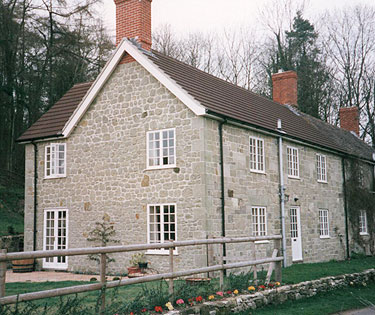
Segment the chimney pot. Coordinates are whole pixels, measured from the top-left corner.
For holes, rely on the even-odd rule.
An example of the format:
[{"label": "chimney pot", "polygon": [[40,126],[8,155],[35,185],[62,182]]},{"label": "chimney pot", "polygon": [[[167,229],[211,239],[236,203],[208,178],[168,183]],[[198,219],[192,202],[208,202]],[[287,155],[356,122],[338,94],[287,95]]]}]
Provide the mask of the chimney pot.
[{"label": "chimney pot", "polygon": [[340,116],[340,127],[343,129],[356,133],[358,137],[359,135],[359,111],[357,106],[352,106],[354,107],[346,107],[340,108],[339,114]]},{"label": "chimney pot", "polygon": [[273,100],[284,105],[290,105],[298,107],[297,102],[297,73],[294,71],[290,71],[280,72],[280,69],[279,72],[272,75],[273,91]]}]

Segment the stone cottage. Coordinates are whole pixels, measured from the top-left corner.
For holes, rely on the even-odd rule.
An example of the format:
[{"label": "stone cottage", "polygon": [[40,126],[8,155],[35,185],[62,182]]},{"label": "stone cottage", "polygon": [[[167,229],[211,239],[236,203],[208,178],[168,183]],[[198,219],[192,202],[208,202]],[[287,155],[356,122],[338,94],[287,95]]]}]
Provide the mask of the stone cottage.
[{"label": "stone cottage", "polygon": [[[231,84],[157,52],[151,49],[151,0],[116,0],[117,47],[111,58],[95,81],[76,85],[18,139],[26,148],[25,205],[25,250],[60,249],[93,246],[87,240],[88,234],[105,213],[114,224],[119,244],[158,243],[173,240],[201,239],[218,236],[238,236],[282,234],[286,264],[344,259],[350,251],[351,236],[356,229],[350,229],[345,187],[345,164],[348,159],[360,161],[365,185],[373,185],[375,151],[358,138],[358,112],[356,108],[341,109],[341,130],[300,112],[297,103],[297,76],[292,70],[273,75],[273,101]],[[197,248],[180,248],[175,252],[177,268],[202,267],[213,262],[215,257],[205,246]],[[84,257],[57,257],[39,261],[39,268],[86,271],[95,266]],[[161,271],[167,264],[166,251],[161,249],[145,252],[152,267]],[[246,246],[227,245],[227,256],[244,260],[250,255]],[[124,272],[129,262],[129,254],[118,254],[110,270]],[[366,210],[359,215],[361,237],[369,237]],[[270,255],[273,244],[259,241],[256,248],[260,253]]]}]

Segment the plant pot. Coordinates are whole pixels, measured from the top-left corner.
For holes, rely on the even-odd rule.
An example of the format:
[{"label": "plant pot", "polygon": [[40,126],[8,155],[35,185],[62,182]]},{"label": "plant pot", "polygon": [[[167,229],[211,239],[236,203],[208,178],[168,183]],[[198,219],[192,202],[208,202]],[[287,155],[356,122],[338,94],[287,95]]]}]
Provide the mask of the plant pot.
[{"label": "plant pot", "polygon": [[141,271],[139,267],[138,267],[132,266],[134,267],[130,267],[126,268],[128,269],[128,274],[133,274],[140,273]]},{"label": "plant pot", "polygon": [[23,273],[30,272],[34,271],[34,259],[24,259],[22,260],[13,260],[12,263],[12,268],[14,273]]},{"label": "plant pot", "polygon": [[139,262],[138,261],[138,265],[140,269],[147,269],[148,267],[148,262],[141,262],[143,263]]}]

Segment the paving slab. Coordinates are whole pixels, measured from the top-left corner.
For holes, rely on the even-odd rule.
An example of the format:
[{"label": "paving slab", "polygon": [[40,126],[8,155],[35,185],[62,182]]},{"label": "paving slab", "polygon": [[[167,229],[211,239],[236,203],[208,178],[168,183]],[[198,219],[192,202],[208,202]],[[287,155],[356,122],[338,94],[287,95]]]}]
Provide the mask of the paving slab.
[{"label": "paving slab", "polygon": [[[52,282],[65,281],[90,281],[90,279],[94,277],[98,280],[100,279],[100,275],[92,275],[76,274],[67,272],[51,271],[39,271],[23,273],[15,273],[11,270],[6,271],[6,283],[23,282],[44,282],[48,281]],[[106,278],[111,281],[114,277],[110,276]]]}]

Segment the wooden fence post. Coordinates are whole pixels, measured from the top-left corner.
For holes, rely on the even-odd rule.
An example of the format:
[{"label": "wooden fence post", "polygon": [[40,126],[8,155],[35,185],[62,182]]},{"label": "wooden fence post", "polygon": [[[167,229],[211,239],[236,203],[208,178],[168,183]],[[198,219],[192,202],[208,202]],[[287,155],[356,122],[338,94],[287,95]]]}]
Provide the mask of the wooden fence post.
[{"label": "wooden fence post", "polygon": [[[251,241],[253,242],[250,242],[251,252],[251,256],[252,260],[256,261],[256,248],[255,241]],[[253,267],[253,279],[256,286],[258,284],[257,275],[257,267],[255,264]]]},{"label": "wooden fence post", "polygon": [[[0,263],[0,298],[5,296],[5,286],[6,276],[7,262],[5,261],[1,262]],[[7,250],[5,249],[0,250],[1,254],[6,254],[7,252]]]},{"label": "wooden fence post", "polygon": [[106,254],[104,254],[102,253],[100,257],[100,273],[101,293],[101,302],[100,313],[103,314],[104,314],[106,301],[105,302],[106,294]]},{"label": "wooden fence post", "polygon": [[[222,248],[219,251],[219,263],[222,267],[222,269],[220,271],[220,290],[223,290],[224,284],[224,261],[223,252]],[[220,244],[221,246],[222,247],[223,245],[224,244]]]},{"label": "wooden fence post", "polygon": [[[275,262],[275,279],[277,282],[281,282],[282,280],[282,261],[277,261],[279,262]],[[274,240],[275,248],[276,249],[278,250],[278,256],[281,256],[281,241],[279,238],[278,240]]]},{"label": "wooden fence post", "polygon": [[[173,255],[174,247],[170,247],[169,250],[169,270],[172,274],[174,271],[174,266]],[[174,300],[174,278],[170,278],[169,281],[169,295],[172,296],[172,300]]]}]

